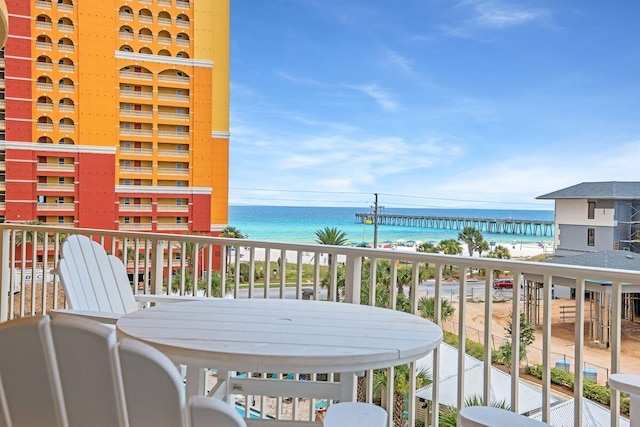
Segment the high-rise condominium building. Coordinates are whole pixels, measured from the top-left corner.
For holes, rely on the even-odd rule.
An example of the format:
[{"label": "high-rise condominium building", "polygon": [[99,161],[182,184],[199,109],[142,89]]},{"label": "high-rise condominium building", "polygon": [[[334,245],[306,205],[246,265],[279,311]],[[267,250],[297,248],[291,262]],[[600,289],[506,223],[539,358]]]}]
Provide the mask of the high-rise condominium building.
[{"label": "high-rise condominium building", "polygon": [[9,221],[37,221],[92,228],[168,232],[196,232],[217,234],[228,222],[229,60],[229,0],[6,0],[9,16],[9,32],[0,66],[0,218]]}]

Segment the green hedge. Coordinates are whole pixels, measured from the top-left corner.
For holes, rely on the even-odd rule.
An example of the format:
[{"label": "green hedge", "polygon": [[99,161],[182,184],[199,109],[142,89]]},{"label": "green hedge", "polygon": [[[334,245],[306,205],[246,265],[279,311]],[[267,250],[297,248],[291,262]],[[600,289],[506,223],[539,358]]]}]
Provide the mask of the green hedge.
[{"label": "green hedge", "polygon": [[[598,384],[587,379],[583,380],[583,397],[605,405],[610,405],[610,400],[611,392],[609,388],[603,385]],[[561,369],[551,368],[551,383],[563,386],[568,388],[574,391],[574,378],[572,374]],[[542,365],[532,365],[525,368],[523,373],[542,379]],[[624,414],[629,414],[629,410],[630,398],[621,394],[620,411]]]}]

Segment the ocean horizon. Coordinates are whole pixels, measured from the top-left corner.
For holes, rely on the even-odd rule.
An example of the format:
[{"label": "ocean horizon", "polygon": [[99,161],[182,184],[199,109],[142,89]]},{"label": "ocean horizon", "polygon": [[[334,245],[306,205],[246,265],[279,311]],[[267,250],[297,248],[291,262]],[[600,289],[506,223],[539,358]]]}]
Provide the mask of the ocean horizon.
[{"label": "ocean horizon", "polygon": [[[295,243],[315,243],[315,232],[326,227],[334,227],[344,231],[351,244],[372,243],[374,238],[374,228],[372,224],[356,223],[356,213],[368,213],[371,209],[356,207],[318,207],[284,206],[229,205],[229,225],[235,227],[251,239]],[[440,215],[454,217],[500,219],[543,220],[554,221],[554,210],[486,209],[397,208],[385,208],[379,213],[418,215]],[[445,239],[457,239],[460,230],[438,229],[421,227],[378,225],[378,243],[393,242],[402,239],[409,241],[438,242]],[[541,242],[548,244],[553,243],[553,236],[538,236],[534,235],[491,233],[483,232],[485,240],[502,244],[528,244]]]}]

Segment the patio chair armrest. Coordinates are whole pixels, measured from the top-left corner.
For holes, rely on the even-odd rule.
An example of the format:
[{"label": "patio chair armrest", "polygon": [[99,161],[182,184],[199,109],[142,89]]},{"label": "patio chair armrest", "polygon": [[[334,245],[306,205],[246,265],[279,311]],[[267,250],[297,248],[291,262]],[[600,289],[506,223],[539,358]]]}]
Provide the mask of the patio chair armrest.
[{"label": "patio chair armrest", "polygon": [[191,427],[217,426],[220,427],[246,427],[245,421],[235,409],[227,403],[219,399],[209,397],[195,396],[190,398],[188,404],[191,423]]},{"label": "patio chair armrest", "polygon": [[104,312],[85,310],[60,309],[56,310],[52,310],[50,314],[53,318],[67,316],[77,317],[80,316],[84,318],[107,324],[114,324],[125,314],[121,313]]}]

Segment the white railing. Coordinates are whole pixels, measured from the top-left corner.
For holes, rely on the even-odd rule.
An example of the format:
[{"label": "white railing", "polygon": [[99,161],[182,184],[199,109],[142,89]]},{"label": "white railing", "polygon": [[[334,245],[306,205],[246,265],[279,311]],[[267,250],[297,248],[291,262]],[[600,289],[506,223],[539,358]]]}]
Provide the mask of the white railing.
[{"label": "white railing", "polygon": [[120,153],[125,154],[146,155],[144,156],[152,155],[153,153],[153,149],[147,148],[124,147],[120,147]]},{"label": "white railing", "polygon": [[66,192],[71,191],[75,191],[75,185],[73,184],[68,184],[48,183],[38,183],[36,187],[38,191],[64,191]]},{"label": "white railing", "polygon": [[163,167],[159,167],[157,171],[159,175],[189,175],[189,169],[168,168]]},{"label": "white railing", "polygon": [[54,127],[53,123],[41,123],[39,121],[36,125],[36,129],[38,130],[49,131],[53,131]]},{"label": "white railing", "polygon": [[131,13],[123,12],[119,12],[119,14],[118,15],[121,20],[133,21],[134,17],[135,16]]},{"label": "white railing", "polygon": [[36,8],[47,9],[51,9],[51,2],[49,1],[36,0],[35,4]]},{"label": "white railing", "polygon": [[60,92],[71,93],[75,91],[75,87],[74,85],[64,84],[59,84],[58,89]]},{"label": "white railing", "polygon": [[152,23],[153,21],[153,17],[149,15],[138,15],[138,20],[139,22]]},{"label": "white railing", "polygon": [[138,136],[149,137],[153,136],[153,131],[151,130],[137,129],[132,129],[120,128],[120,133],[121,135],[130,136]]},{"label": "white railing", "polygon": [[48,30],[52,30],[52,22],[40,21],[36,21],[35,23],[35,27],[38,29]]},{"label": "white railing", "polygon": [[146,118],[152,118],[154,112],[150,111],[137,110],[125,109],[120,109],[120,115],[123,116],[135,117]]},{"label": "white railing", "polygon": [[189,114],[179,113],[158,112],[158,117],[159,119],[172,120],[187,121],[191,118]]},{"label": "white railing", "polygon": [[133,40],[134,38],[134,34],[130,32],[124,31],[120,31],[119,33],[119,37],[120,39],[129,40]]},{"label": "white railing", "polygon": [[75,112],[75,105],[73,104],[58,104],[58,107],[59,111],[64,112]]},{"label": "white railing", "polygon": [[62,44],[58,44],[58,50],[62,52],[74,52],[75,48],[74,45]]},{"label": "white railing", "polygon": [[157,39],[158,44],[169,45],[173,44],[172,43],[172,39],[168,37],[163,37],[159,36]]},{"label": "white railing", "polygon": [[0,202],[0,210],[6,210],[6,202]]},{"label": "white railing", "polygon": [[51,83],[36,82],[36,88],[37,90],[48,91],[52,91],[53,89],[53,84]]},{"label": "white railing", "polygon": [[125,174],[152,174],[153,170],[152,167],[143,167],[121,166],[120,171],[120,173]]},{"label": "white railing", "polygon": [[185,102],[189,102],[190,98],[188,95],[180,95],[165,93],[159,93],[158,96],[158,100],[163,101],[174,101]]},{"label": "white railing", "polygon": [[179,8],[189,9],[190,7],[190,2],[187,0],[176,0],[176,6]]},{"label": "white railing", "polygon": [[152,224],[150,223],[119,223],[119,229],[122,230],[141,231],[148,230],[148,231],[152,230]]},{"label": "white railing", "polygon": [[190,21],[180,20],[176,20],[176,26],[178,27],[185,28],[189,28],[190,26]]},{"label": "white railing", "polygon": [[52,50],[52,48],[53,44],[50,42],[42,42],[36,41],[35,46],[36,44],[36,49],[43,50]]},{"label": "white railing", "polygon": [[74,8],[74,5],[70,4],[58,3],[58,5],[57,6],[59,11],[66,12],[73,12]]},{"label": "white railing", "polygon": [[49,62],[36,62],[36,68],[37,70],[52,71],[53,69],[53,64]]},{"label": "white railing", "polygon": [[59,124],[59,131],[62,132],[75,132],[75,125],[73,124]]},{"label": "white railing", "polygon": [[151,212],[152,210],[152,205],[150,204],[128,204],[120,203],[119,206],[119,211],[122,212]]},{"label": "white railing", "polygon": [[74,164],[69,164],[47,163],[37,163],[37,171],[57,171],[72,172],[76,169]]},{"label": "white railing", "polygon": [[62,72],[69,72],[71,73],[75,72],[75,67],[74,65],[66,64],[58,64],[58,70]]},{"label": "white railing", "polygon": [[[163,18],[159,17],[158,19],[157,17],[157,22],[159,25],[166,26],[171,26],[172,24],[172,20],[168,18]],[[169,44],[171,43],[169,40]]]},{"label": "white railing", "polygon": [[189,206],[187,205],[168,205],[158,204],[157,207],[157,211],[160,212],[188,212],[189,210]]},{"label": "white railing", "polygon": [[190,41],[189,39],[185,39],[177,38],[176,41],[177,45],[184,46],[188,46],[190,45]]},{"label": "white railing", "polygon": [[151,92],[134,91],[130,90],[120,90],[120,94],[122,97],[126,97],[142,99],[153,99],[153,93]]},{"label": "white railing", "polygon": [[36,205],[38,211],[46,210],[59,211],[75,211],[75,203],[39,203]]},{"label": "white railing", "polygon": [[165,6],[171,6],[172,0],[158,0],[158,5]]},{"label": "white railing", "polygon": [[158,131],[158,137],[169,138],[188,139],[189,137],[189,132],[168,131]]},{"label": "white railing", "polygon": [[146,42],[153,42],[153,35],[145,34],[138,34],[138,37],[139,41]]},{"label": "white railing", "polygon": [[6,162],[4,161],[0,161],[0,171],[5,171],[6,169]]},{"label": "white railing", "polygon": [[74,31],[74,27],[73,25],[65,24],[60,24],[59,22],[58,27],[58,31],[64,32],[71,33]]},{"label": "white railing", "polygon": [[158,223],[156,228],[160,231],[172,231],[177,230],[184,231],[188,230],[188,224],[186,223]]},{"label": "white railing", "polygon": [[[431,296],[439,301],[455,290],[461,296],[457,302],[458,357],[442,361],[441,350],[434,350],[430,374],[434,385],[440,385],[439,365],[457,365],[457,389],[459,410],[464,399],[467,297],[472,276],[483,272],[485,277],[475,284],[484,300],[484,318],[492,319],[494,291],[490,283],[494,272],[510,272],[514,278],[525,278],[511,297],[512,348],[517,348],[520,332],[520,312],[530,317],[532,309],[536,309],[542,326],[542,383],[538,405],[545,421],[549,420],[552,398],[551,380],[552,334],[551,311],[553,286],[569,286],[575,288],[575,341],[569,351],[573,353],[575,390],[574,427],[582,426],[586,400],[583,396],[585,347],[591,344],[585,337],[586,290],[598,289],[610,296],[609,372],[616,374],[621,368],[621,327],[623,311],[623,293],[637,292],[640,281],[640,272],[554,264],[364,248],[232,239],[181,234],[139,233],[108,230],[79,229],[0,223],[0,261],[3,267],[0,279],[0,322],[64,307],[64,298],[58,277],[41,273],[53,270],[60,253],[60,245],[66,234],[79,233],[91,236],[113,254],[119,256],[130,271],[143,272],[142,287],[134,286],[135,293],[164,293],[168,284],[180,295],[191,295],[195,293],[188,283],[198,283],[204,296],[246,298],[282,298],[332,300],[355,304],[382,305],[397,310],[399,272],[407,270],[411,273],[403,288],[406,310],[419,316],[418,297],[424,290],[419,274],[427,264],[435,276],[430,282]],[[419,412],[421,421],[428,421],[414,390],[409,386],[402,413],[398,413],[394,393],[382,393],[382,402],[393,419],[405,417],[407,426],[415,426]],[[483,395],[488,402],[494,389],[491,366],[492,321],[478,323],[484,341],[483,358]],[[511,410],[518,412],[520,364],[515,350],[509,362]],[[365,402],[372,402],[373,373],[369,371],[359,381]],[[617,427],[621,396],[611,389],[610,426]],[[436,418],[440,410],[439,386],[433,388],[430,405]],[[295,398],[292,408],[294,416],[312,417],[314,398],[309,412],[303,414]],[[416,384],[416,365],[410,364],[408,384]],[[253,396],[257,407],[266,411],[265,397]],[[148,227],[152,224],[119,224],[120,228]],[[434,317],[440,325],[440,304],[434,304]],[[272,425],[310,425],[291,423],[284,418]],[[37,258],[46,260],[46,267],[29,262]],[[183,226],[187,224],[157,224],[158,228]],[[387,370],[387,378],[394,378],[394,368]],[[445,277],[457,277],[455,282],[445,282]],[[330,346],[331,331],[323,330],[326,335]]]},{"label": "white railing", "polygon": [[159,74],[158,77],[158,81],[161,82],[180,83],[184,83],[186,84],[190,83],[190,78],[185,76],[169,75],[163,74]]},{"label": "white railing", "polygon": [[130,71],[120,71],[119,74],[120,77],[132,79],[136,79],[148,81],[152,81],[153,79],[153,74],[151,73],[134,72]]},{"label": "white railing", "polygon": [[40,102],[36,103],[36,109],[42,111],[53,111],[54,108],[52,103],[38,103]]}]

